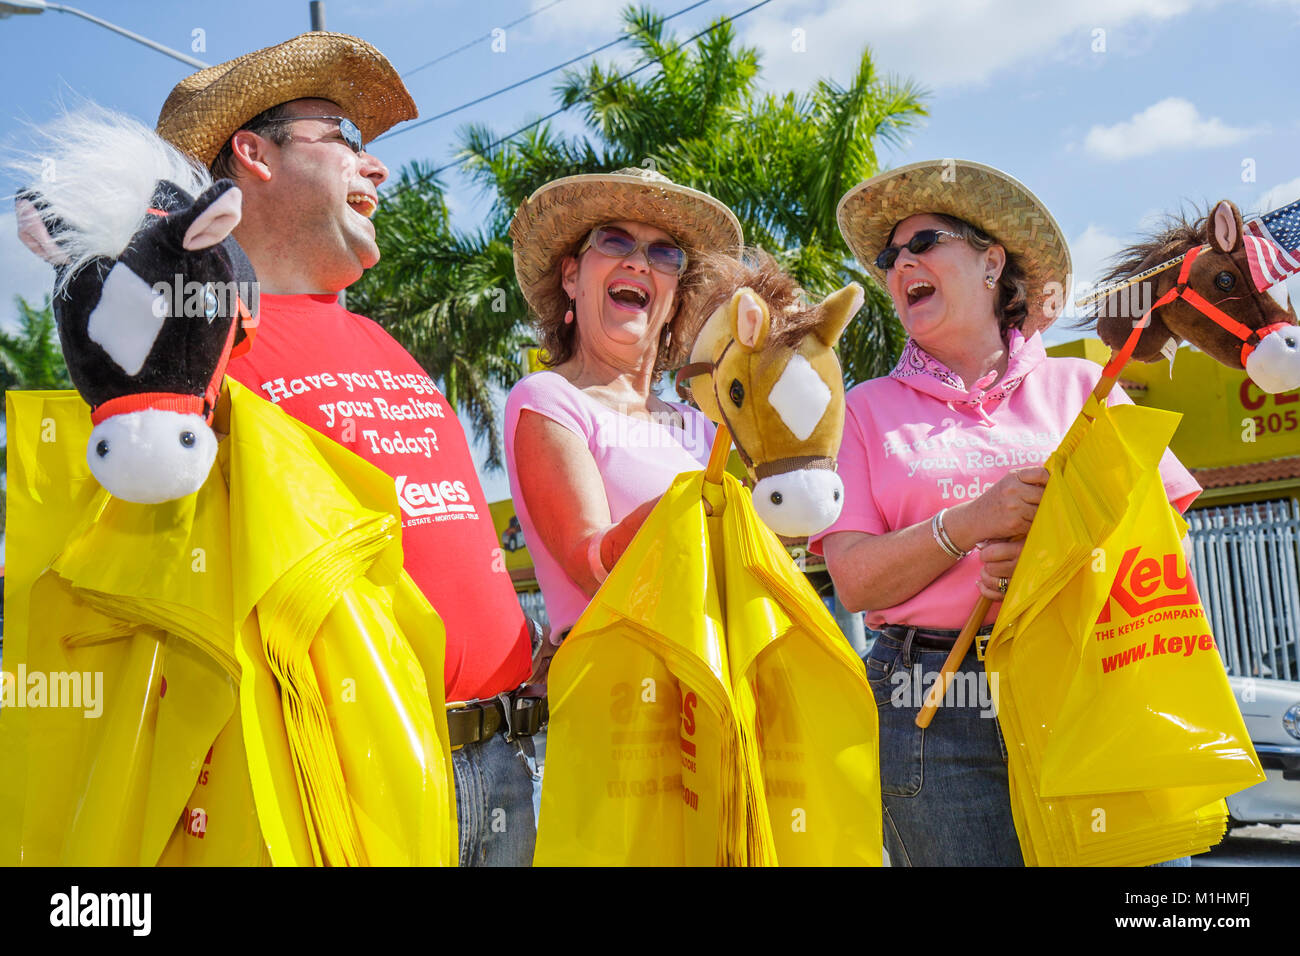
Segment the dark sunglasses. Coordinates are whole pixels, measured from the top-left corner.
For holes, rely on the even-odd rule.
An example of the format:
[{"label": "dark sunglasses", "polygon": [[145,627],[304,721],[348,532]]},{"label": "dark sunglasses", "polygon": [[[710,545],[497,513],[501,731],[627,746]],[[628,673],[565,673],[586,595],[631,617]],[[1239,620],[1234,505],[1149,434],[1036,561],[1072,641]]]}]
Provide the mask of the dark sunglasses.
[{"label": "dark sunglasses", "polygon": [[956,239],[963,239],[960,235],[949,231],[934,229],[919,230],[906,244],[888,246],[879,253],[875,260],[875,265],[883,271],[887,271],[893,267],[900,252],[905,248],[914,255],[920,255],[926,252],[939,242],[941,237],[950,237]]},{"label": "dark sunglasses", "polygon": [[641,242],[624,230],[614,226],[601,226],[592,230],[577,251],[578,257],[590,247],[611,258],[626,258],[643,249],[650,267],[665,274],[679,275],[686,269],[687,255],[685,251],[668,240],[655,240],[648,242]]},{"label": "dark sunglasses", "polygon": [[364,152],[364,145],[360,131],[354,122],[344,116],[319,115],[321,116],[297,116],[277,118],[264,121],[266,124],[286,122],[294,122],[300,120],[338,120],[338,128],[344,142],[357,154]]}]

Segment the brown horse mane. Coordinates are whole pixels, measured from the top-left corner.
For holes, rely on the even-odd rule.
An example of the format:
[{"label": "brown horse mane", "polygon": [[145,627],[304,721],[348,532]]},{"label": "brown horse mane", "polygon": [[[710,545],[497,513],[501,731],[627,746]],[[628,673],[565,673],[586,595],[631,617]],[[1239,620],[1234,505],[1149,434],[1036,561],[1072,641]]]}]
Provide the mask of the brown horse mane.
[{"label": "brown horse mane", "polygon": [[1147,267],[1176,257],[1194,246],[1202,244],[1205,240],[1207,216],[1203,215],[1189,221],[1183,214],[1169,214],[1158,229],[1148,234],[1145,239],[1123,249],[1111,258],[1109,268],[1101,281],[1105,284],[1126,279]]},{"label": "brown horse mane", "polygon": [[[1125,280],[1147,268],[1178,257],[1193,247],[1200,245],[1205,241],[1208,215],[1198,215],[1191,220],[1182,211],[1165,215],[1161,223],[1141,240],[1122,249],[1109,259],[1107,269],[1098,281],[1098,289]],[[1107,297],[1103,297],[1094,303],[1080,325],[1086,327],[1093,325],[1101,311],[1106,307]]]},{"label": "brown horse mane", "polygon": [[753,250],[746,253],[748,261],[721,254],[713,254],[706,257],[701,272],[704,277],[701,286],[702,315],[709,317],[740,288],[749,287],[766,302],[771,319],[768,341],[771,345],[795,348],[802,339],[825,318],[822,305],[808,305],[797,282],[782,269],[771,255],[761,250]]}]

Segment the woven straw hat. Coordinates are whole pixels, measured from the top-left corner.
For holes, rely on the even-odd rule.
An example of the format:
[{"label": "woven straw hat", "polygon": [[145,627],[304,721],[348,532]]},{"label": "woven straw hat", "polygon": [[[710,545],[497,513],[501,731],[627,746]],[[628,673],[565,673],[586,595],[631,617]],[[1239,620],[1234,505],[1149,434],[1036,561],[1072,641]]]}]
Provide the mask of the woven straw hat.
[{"label": "woven straw hat", "polygon": [[913,215],[940,213],[953,216],[979,228],[1016,257],[1025,273],[1029,312],[1023,323],[1026,336],[1050,326],[1064,305],[1071,268],[1070,253],[1061,228],[1043,204],[1020,182],[993,167],[962,160],[933,160],[900,167],[877,176],[851,189],[841,200],[836,211],[840,231],[856,258],[884,287],[886,274],[874,262],[896,224]]},{"label": "woven straw hat", "polygon": [[628,168],[605,174],[584,174],[562,178],[543,185],[521,204],[510,225],[516,276],[526,299],[537,315],[545,319],[562,314],[567,298],[559,284],[558,266],[563,256],[575,253],[579,244],[594,227],[617,220],[641,222],[655,226],[672,236],[688,254],[687,269],[678,282],[682,290],[678,316],[693,320],[698,273],[704,253],[740,253],[742,230],[736,217],[726,205],[702,192],[676,184],[655,170]]},{"label": "woven straw hat", "polygon": [[417,117],[417,109],[400,78],[384,55],[364,41],[343,33],[311,32],[197,72],[177,84],[163,105],[157,124],[157,134],[209,167],[227,141],[245,122],[272,107],[295,99],[316,98],[333,101],[355,121],[367,143],[399,122]]}]

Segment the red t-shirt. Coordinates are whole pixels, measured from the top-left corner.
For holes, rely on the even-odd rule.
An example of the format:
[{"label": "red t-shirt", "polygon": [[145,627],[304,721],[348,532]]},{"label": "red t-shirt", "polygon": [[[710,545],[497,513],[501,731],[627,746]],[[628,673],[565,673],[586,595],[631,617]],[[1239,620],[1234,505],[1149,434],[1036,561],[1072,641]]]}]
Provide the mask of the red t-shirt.
[{"label": "red t-shirt", "polygon": [[402,516],[404,567],[440,615],[446,628],[445,688],[448,701],[481,698],[512,690],[528,678],[531,667],[531,645],[523,615],[510,581],[462,426],[432,380],[398,342],[370,319],[345,311],[333,295],[261,295],[259,325],[250,353],[229,362],[228,374],[295,417],[358,454],[394,478]]}]

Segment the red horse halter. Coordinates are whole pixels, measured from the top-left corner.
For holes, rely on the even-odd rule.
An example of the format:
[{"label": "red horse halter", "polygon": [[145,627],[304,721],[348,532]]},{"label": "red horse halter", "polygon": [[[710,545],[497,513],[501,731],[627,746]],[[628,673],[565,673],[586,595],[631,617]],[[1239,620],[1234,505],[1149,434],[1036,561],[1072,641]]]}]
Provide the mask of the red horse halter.
[{"label": "red horse halter", "polygon": [[1231,317],[1211,303],[1188,285],[1192,265],[1201,252],[1207,248],[1201,245],[1189,251],[1183,260],[1175,285],[1168,290],[1146,311],[1121,350],[1107,366],[1107,374],[1114,368],[1116,373],[1130,358],[1142,333],[1149,325],[1150,316],[1159,308],[1181,298],[1215,323],[1242,341],[1241,360],[1243,366],[1263,338],[1275,331],[1290,327],[1288,323],[1274,323],[1258,329],[1251,329]]}]

